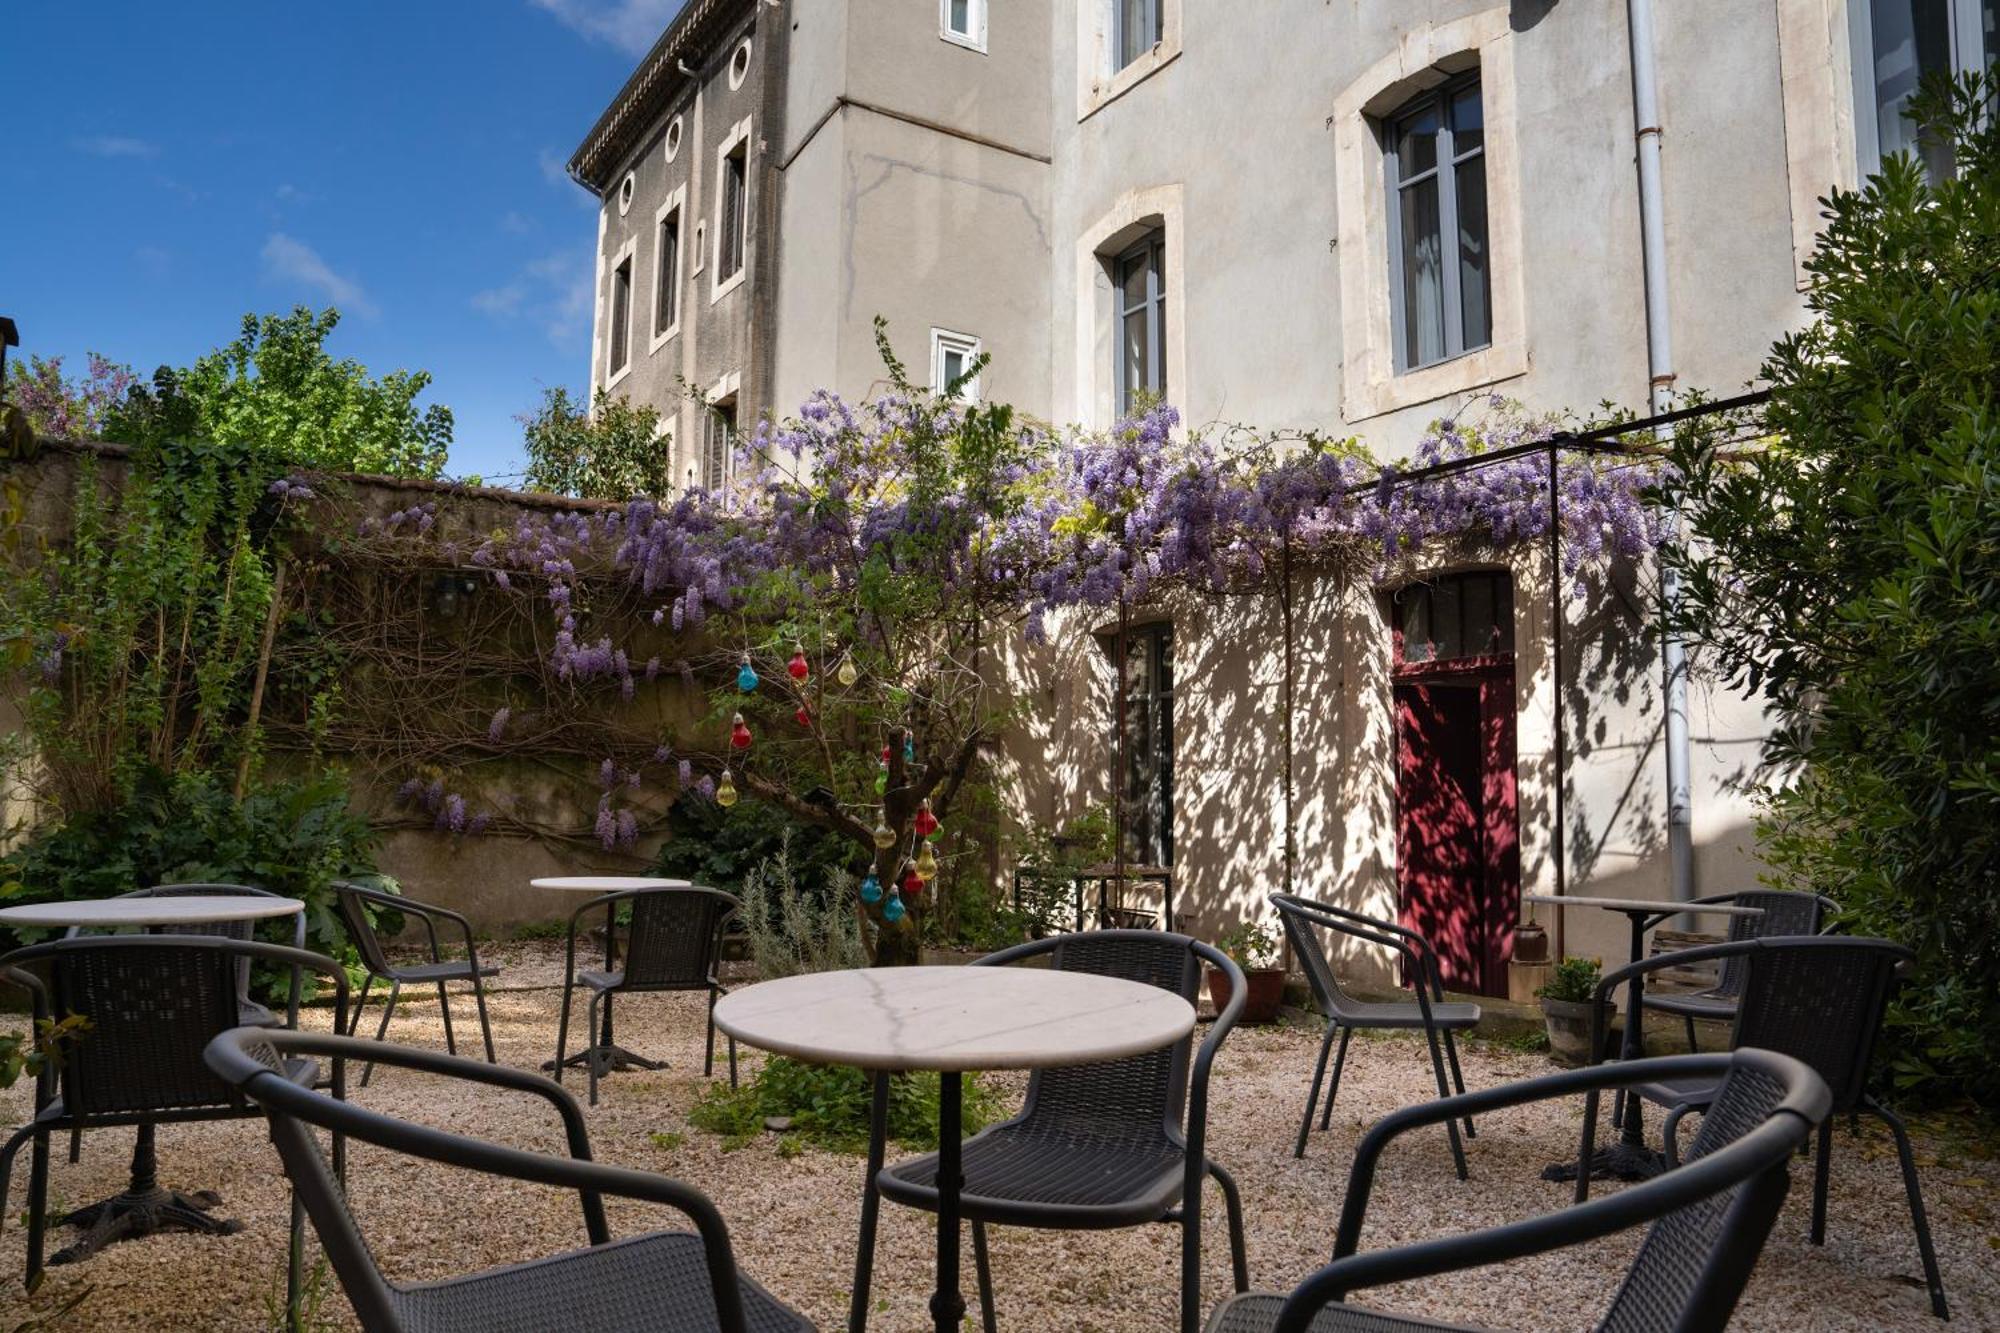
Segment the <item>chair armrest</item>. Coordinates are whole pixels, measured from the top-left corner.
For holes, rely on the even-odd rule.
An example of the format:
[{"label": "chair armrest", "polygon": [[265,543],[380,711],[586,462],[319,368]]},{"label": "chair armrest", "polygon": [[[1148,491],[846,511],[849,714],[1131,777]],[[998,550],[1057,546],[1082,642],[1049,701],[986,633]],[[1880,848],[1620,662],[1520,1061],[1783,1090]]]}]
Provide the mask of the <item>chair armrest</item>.
[{"label": "chair armrest", "polygon": [[[1630,984],[1634,978],[1671,967],[1679,967],[1691,963],[1755,953],[1763,947],[1761,941],[1753,939],[1701,946],[1654,955],[1625,965],[1602,977],[1593,993],[1591,1047],[1593,1061],[1601,1060],[1608,1023],[1610,999],[1617,989]],[[1628,1016],[1628,1022],[1641,1021],[1637,1016]]]},{"label": "chair armrest", "polygon": [[[1319,1310],[1355,1290],[1487,1265],[1581,1243],[1642,1224],[1775,1164],[1782,1165],[1811,1128],[1813,1120],[1795,1106],[1719,1151],[1637,1186],[1578,1205],[1511,1223],[1366,1254],[1356,1253],[1379,1156],[1392,1140],[1411,1130],[1452,1119],[1582,1093],[1592,1094],[1662,1078],[1700,1074],[1724,1078],[1741,1058],[1736,1054],[1664,1057],[1589,1067],[1411,1106],[1390,1114],[1368,1131],[1355,1152],[1332,1262],[1311,1275],[1287,1297],[1272,1333],[1306,1333]],[[1822,1084],[1815,1104],[1823,1115],[1825,1098]]]},{"label": "chair armrest", "polygon": [[1182,1206],[1192,1212],[1198,1212],[1207,1168],[1205,1149],[1208,1092],[1212,1065],[1221,1045],[1237,1022],[1247,1002],[1248,983],[1238,963],[1212,946],[1195,940],[1190,947],[1199,958],[1222,971],[1230,980],[1230,995],[1197,1050],[1190,1070],[1186,1136],[1186,1174]]}]

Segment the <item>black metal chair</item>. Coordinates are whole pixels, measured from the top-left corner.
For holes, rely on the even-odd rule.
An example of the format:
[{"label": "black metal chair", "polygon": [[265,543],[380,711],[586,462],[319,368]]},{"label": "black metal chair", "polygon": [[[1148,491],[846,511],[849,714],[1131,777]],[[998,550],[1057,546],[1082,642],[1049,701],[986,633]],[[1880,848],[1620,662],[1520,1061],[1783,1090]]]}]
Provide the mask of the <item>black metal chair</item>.
[{"label": "black metal chair", "polygon": [[[499,975],[499,966],[480,963],[470,922],[461,914],[393,893],[341,880],[333,884],[344,925],[361,958],[366,974],[346,1034],[355,1036],[372,986],[379,977],[392,985],[374,1039],[383,1042],[403,984],[437,986],[448,1053],[457,1053],[446,984],[452,981],[470,982],[474,992],[488,1063],[496,1061],[484,991],[484,979]],[[390,962],[367,910],[370,903],[416,917],[425,927],[431,962],[402,966]],[[439,918],[454,924],[464,936],[465,959],[447,959],[442,954],[436,923]],[[372,1064],[364,1066],[361,1085],[366,1088],[372,1075]]]},{"label": "black metal chair", "polygon": [[[265,1114],[284,1165],[362,1327],[376,1333],[538,1333],[550,1329],[633,1330],[713,1330],[725,1333],[809,1333],[813,1326],[736,1269],[725,1221],[708,1198],[682,1181],[592,1161],[583,1114],[574,1097],[547,1079],[521,1070],[405,1047],[362,1042],[348,1037],[245,1028],[218,1035],[207,1047],[207,1066]],[[480,1173],[577,1191],[589,1246],[546,1258],[408,1286],[392,1283],[377,1266],[338,1179],[319,1149],[314,1128],[396,1153]],[[273,1062],[344,1057],[406,1068],[539,1096],[551,1104],[563,1122],[568,1157],[530,1152],[414,1124],[323,1096],[273,1072]],[[659,1231],[611,1240],[602,1199],[606,1195],[665,1205],[690,1217],[695,1231]]]},{"label": "black metal chair", "polygon": [[[1587,1242],[1646,1223],[1652,1224],[1598,1328],[1606,1333],[1715,1330],[1726,1326],[1788,1191],[1788,1161],[1827,1114],[1831,1098],[1823,1080],[1801,1062],[1772,1052],[1745,1049],[1730,1055],[1690,1055],[1589,1067],[1399,1110],[1375,1125],[1360,1142],[1350,1174],[1332,1261],[1287,1295],[1259,1293],[1234,1298],[1214,1312],[1207,1333],[1365,1333],[1462,1327],[1345,1304],[1353,1291],[1473,1268]],[[1363,1254],[1357,1249],[1379,1157],[1390,1141],[1409,1130],[1460,1116],[1681,1075],[1702,1078],[1719,1087],[1715,1109],[1703,1125],[1686,1166],[1597,1201],[1487,1229]]]},{"label": "black metal chair", "polygon": [[[1764,937],[1653,956],[1604,977],[1595,995],[1594,1037],[1602,1039],[1612,994],[1637,971],[1708,959],[1738,962],[1745,975],[1731,1046],[1774,1050],[1802,1061],[1819,1074],[1831,1090],[1833,1114],[1853,1116],[1864,1111],[1882,1120],[1893,1133],[1933,1313],[1941,1319],[1949,1315],[1908,1133],[1900,1118],[1868,1094],[1867,1080],[1874,1047],[1894,989],[1916,955],[1903,946],[1882,939],[1836,936]],[[1691,1076],[1643,1082],[1633,1088],[1637,1096],[1670,1109],[1663,1128],[1665,1157],[1670,1165],[1677,1159],[1676,1131],[1686,1113],[1712,1107],[1717,1096],[1716,1080]],[[1830,1116],[1819,1128],[1810,1238],[1814,1245],[1824,1244],[1833,1121]],[[1593,1113],[1586,1110],[1584,1167],[1595,1129]],[[1577,1199],[1587,1197],[1588,1170],[1578,1175]]]},{"label": "black metal chair", "polygon": [[[736,897],[710,887],[620,890],[590,899],[572,913],[567,930],[564,989],[556,1059],[551,1067],[558,1082],[566,1065],[581,1064],[587,1068],[590,1105],[598,1104],[598,1083],[605,1073],[622,1068],[663,1069],[663,1063],[639,1056],[614,1044],[612,1002],[616,994],[707,991],[709,1012],[703,1077],[712,1076],[715,1039],[714,1010],[718,997],[728,993],[719,978],[723,933],[742,905]],[[601,909],[605,912],[605,963],[602,970],[576,969],[577,930],[585,915]],[[592,992],[587,1008],[587,1032],[593,1034],[589,1044],[575,1056],[566,1055],[573,991],[579,983]],[[617,945],[619,907],[630,904],[622,966]],[[737,1086],[737,1046],[733,1037],[727,1040],[731,1087]]]},{"label": "black metal chair", "polygon": [[[1339,1051],[1321,1115],[1321,1131],[1327,1130],[1353,1030],[1422,1030],[1425,1035],[1440,1098],[1466,1091],[1452,1033],[1476,1027],[1483,1014],[1478,1004],[1445,1001],[1437,955],[1420,933],[1390,922],[1293,895],[1273,894],[1268,899],[1277,909],[1291,948],[1304,966],[1309,987],[1326,1025],[1295,1147],[1295,1158],[1303,1155],[1334,1035],[1340,1034]],[[1414,994],[1413,1001],[1373,1002],[1354,999],[1341,986],[1314,927],[1395,951],[1404,961]],[[1457,1120],[1447,1120],[1446,1125],[1458,1178],[1467,1179],[1467,1166]],[[1477,1136],[1470,1116],[1462,1120],[1466,1137]]]},{"label": "black metal chair", "polygon": [[[1032,1072],[1021,1114],[976,1133],[962,1145],[961,1215],[970,1220],[985,1329],[992,1333],[996,1324],[985,1229],[987,1223],[1071,1230],[1111,1229],[1158,1222],[1178,1223],[1183,1229],[1181,1289],[1182,1326],[1191,1333],[1200,1318],[1201,1197],[1206,1176],[1213,1175],[1225,1193],[1236,1290],[1248,1285],[1240,1194],[1232,1177],[1204,1153],[1211,1063],[1242,1009],[1246,983],[1238,966],[1210,945],[1170,933],[1107,929],[1025,943],[979,959],[973,966],[999,966],[1045,955],[1054,968],[1122,978],[1161,987],[1195,1004],[1206,962],[1231,978],[1230,998],[1196,1051],[1192,1035],[1161,1050],[1113,1061]],[[850,1325],[864,1327],[873,1256],[877,1196],[928,1211],[937,1210],[936,1153],[881,1167],[886,1078],[879,1076]]]},{"label": "black metal chair", "polygon": [[[1836,901],[1817,894],[1779,890],[1752,890],[1704,897],[1690,901],[1691,911],[1702,905],[1728,905],[1761,908],[1762,916],[1730,916],[1727,943],[1772,936],[1802,936],[1819,934],[1826,920],[1839,911]],[[1694,992],[1664,992],[1648,987],[1642,998],[1643,1008],[1682,1016],[1691,1053],[1698,1049],[1695,1020],[1733,1020],[1747,973],[1743,955],[1724,957],[1716,984]]]},{"label": "black metal chair", "polygon": [[[21,1146],[32,1139],[26,1271],[31,1288],[41,1277],[46,1230],[50,1136],[61,1131],[136,1126],[139,1131],[126,1192],[66,1216],[85,1236],[48,1260],[57,1264],[82,1260],[109,1243],[169,1228],[230,1235],[242,1224],[208,1215],[221,1201],[212,1191],[178,1192],[158,1185],[155,1129],[160,1124],[239,1118],[256,1114],[202,1062],[202,1052],[214,1035],[240,1027],[239,963],[262,961],[329,977],[336,992],[336,1018],[344,1016],[348,987],[340,965],[318,955],[270,943],[191,935],[127,935],[68,939],[28,946],[0,958],[0,976],[30,992],[36,1029],[73,1017],[85,1023],[38,1079],[35,1114],[0,1150],[0,1218],[4,1218],[12,1163]],[[319,1079],[317,1065],[301,1060],[285,1065],[282,1075],[309,1087]],[[336,1062],[331,1079],[335,1097],[344,1095],[344,1070]],[[296,1024],[295,1007],[285,1021]]]}]

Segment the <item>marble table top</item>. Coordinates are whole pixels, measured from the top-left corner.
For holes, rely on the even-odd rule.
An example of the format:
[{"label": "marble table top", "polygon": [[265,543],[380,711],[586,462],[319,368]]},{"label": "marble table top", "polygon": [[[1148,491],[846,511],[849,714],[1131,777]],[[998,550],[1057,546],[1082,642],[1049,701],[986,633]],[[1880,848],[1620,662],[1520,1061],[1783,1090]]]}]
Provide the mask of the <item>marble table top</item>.
[{"label": "marble table top", "polygon": [[692,887],[692,881],[675,878],[620,876],[559,876],[531,879],[531,885],[537,888],[597,894],[652,889],[672,889]]},{"label": "marble table top", "polygon": [[1762,916],[1765,909],[1725,904],[1700,904],[1688,902],[1547,894],[1522,894],[1521,902],[1560,906],[1579,906],[1649,914],[1672,913],[1689,913],[1730,916]]},{"label": "marble table top", "polygon": [[724,997],[713,1011],[717,1028],[747,1044],[809,1061],[888,1071],[929,1070],[947,1071],[1056,1067],[1119,1058],[1167,1046],[1193,1031],[1195,1009],[1176,995],[1145,983],[1045,968],[932,966],[857,969],[797,976],[756,984]]},{"label": "marble table top", "polygon": [[65,901],[0,908],[0,925],[39,927],[149,927],[182,924],[256,920],[298,914],[305,907],[299,900],[256,896],[192,895],[177,897],[139,897]]}]

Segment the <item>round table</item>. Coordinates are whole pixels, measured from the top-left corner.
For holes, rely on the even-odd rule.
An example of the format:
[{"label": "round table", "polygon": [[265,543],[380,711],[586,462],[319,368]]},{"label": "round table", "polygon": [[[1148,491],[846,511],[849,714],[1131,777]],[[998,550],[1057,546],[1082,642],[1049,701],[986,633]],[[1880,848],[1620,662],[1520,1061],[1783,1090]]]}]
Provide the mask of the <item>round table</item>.
[{"label": "round table", "polygon": [[[240,1222],[208,1216],[223,1201],[213,1190],[179,1191],[158,1184],[155,1126],[145,1122],[138,1127],[128,1183],[124,1192],[70,1212],[64,1220],[84,1230],[82,1238],[49,1258],[52,1265],[84,1260],[107,1244],[173,1229],[209,1234],[230,1234],[242,1228]],[[37,928],[150,929],[260,920],[302,913],[305,905],[296,899],[242,895],[191,895],[178,897],[123,897],[108,899],[59,901],[0,908],[0,926]]]},{"label": "round table", "polygon": [[[1645,932],[1674,916],[1689,913],[1739,917],[1764,915],[1763,909],[1724,904],[1699,904],[1672,901],[1523,893],[1521,902],[1564,907],[1587,907],[1627,914],[1630,925],[1630,962],[1638,962],[1644,955]],[[1620,1141],[1593,1151],[1589,1171],[1593,1177],[1611,1177],[1627,1181],[1649,1179],[1666,1170],[1664,1155],[1645,1143],[1639,1097],[1621,1095],[1619,1116],[1622,1128]],[[1628,1006],[1620,1059],[1629,1060],[1643,1056],[1643,1013],[1644,973],[1635,973],[1628,985]],[[1546,1180],[1570,1180],[1576,1178],[1576,1162],[1550,1164],[1541,1175]]]},{"label": "round table", "polygon": [[[692,881],[677,878],[642,876],[554,876],[530,879],[531,887],[597,896],[607,894],[692,887]],[[598,1075],[625,1069],[659,1070],[665,1067],[664,1063],[646,1058],[619,1046],[613,1040],[612,1006],[606,1002],[598,1040],[563,1061],[563,1067],[585,1067],[593,1061],[598,1062]],[[615,932],[612,921],[607,920],[605,934],[605,971],[615,971]],[[543,1070],[554,1071],[557,1062],[551,1060],[543,1063]]]},{"label": "round table", "polygon": [[[713,1013],[717,1028],[740,1041],[804,1061],[857,1066],[877,1074],[864,1210],[871,1214],[876,1202],[874,1182],[882,1161],[888,1073],[935,1070],[940,1076],[937,1284],[930,1305],[936,1330],[958,1330],[965,1308],[958,1286],[963,1072],[970,1070],[1048,1068],[1117,1059],[1165,1047],[1187,1036],[1194,1027],[1195,1009],[1176,994],[1142,983],[1082,973],[1033,968],[943,966],[859,969],[794,976],[753,985],[721,999]],[[866,1306],[865,1279],[858,1264],[853,1309]]]}]

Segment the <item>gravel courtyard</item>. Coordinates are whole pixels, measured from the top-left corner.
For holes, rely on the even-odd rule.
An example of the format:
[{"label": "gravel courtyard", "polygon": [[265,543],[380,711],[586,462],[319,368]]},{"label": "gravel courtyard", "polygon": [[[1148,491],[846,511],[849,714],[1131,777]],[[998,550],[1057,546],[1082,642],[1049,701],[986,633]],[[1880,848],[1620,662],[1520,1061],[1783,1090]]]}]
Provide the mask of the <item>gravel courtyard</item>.
[{"label": "gravel courtyard", "polygon": [[[613,1075],[588,1120],[599,1160],[681,1176],[711,1195],[728,1218],[743,1267],[826,1330],[844,1327],[856,1232],[862,1160],[812,1149],[781,1157],[777,1135],[732,1152],[686,1122],[701,1080],[702,1008],[699,997],[647,997],[620,1002],[620,1041],[670,1063],[667,1070]],[[0,1248],[0,1330],[50,1312],[87,1287],[81,1303],[56,1328],[260,1330],[279,1326],[288,1192],[259,1122],[237,1121],[161,1129],[161,1179],[176,1188],[215,1188],[245,1230],[229,1237],[160,1236],[116,1246],[82,1265],[54,1269],[33,1301],[20,1296],[27,1153],[18,1161]],[[1290,1155],[1318,1033],[1284,1026],[1238,1030],[1216,1064],[1211,1151],[1244,1189],[1252,1284],[1283,1290],[1328,1257],[1353,1147],[1364,1126],[1395,1107],[1431,1095],[1419,1041],[1397,1037],[1355,1040],[1330,1133],[1315,1133],[1301,1162]],[[1837,1132],[1827,1245],[1806,1243],[1809,1170],[1794,1171],[1793,1192],[1736,1319],[1736,1328],[1782,1330],[1933,1328],[1889,1136],[1867,1121],[1858,1140]],[[353,1204],[383,1264],[399,1280],[433,1279],[570,1248],[584,1235],[573,1195],[480,1179],[356,1146],[349,1157]],[[1485,1119],[1468,1147],[1471,1181],[1456,1181],[1442,1134],[1405,1139],[1377,1181],[1364,1248],[1414,1240],[1561,1207],[1569,1188],[1539,1180],[1542,1165],[1573,1154],[1581,1105],[1526,1109]],[[1000,1326],[1010,1330],[1159,1330],[1175,1326],[1178,1231],[1165,1226],[1101,1233],[993,1231]],[[1372,1305],[1508,1329],[1588,1328],[1610,1296],[1637,1240],[1634,1236],[1507,1267],[1371,1293]],[[1991,1142],[1941,1120],[1917,1127],[1918,1158],[1956,1328],[2000,1328],[2000,1170]],[[352,1096],[362,1105],[524,1147],[560,1151],[554,1120],[539,1101],[389,1070]],[[495,950],[506,969],[491,1003],[495,1038],[503,1062],[532,1067],[554,1052],[559,949],[525,943]],[[926,1328],[934,1237],[930,1215],[884,1207],[871,1327],[888,1333]],[[79,1165],[55,1151],[51,1203],[74,1208],[122,1187],[131,1134],[108,1130],[87,1136]],[[1481,1087],[1549,1071],[1545,1057],[1475,1043],[1464,1059],[1468,1086]],[[1220,1196],[1211,1190],[1204,1300],[1218,1301],[1230,1285]],[[392,1040],[442,1046],[436,1001],[399,1009]],[[607,1200],[614,1235],[676,1223],[672,1214]],[[331,1275],[317,1285],[323,1327],[353,1324]],[[5,1094],[7,1129],[26,1120],[31,1096],[25,1085]],[[470,998],[453,1008],[461,1041],[477,1042]]]}]

